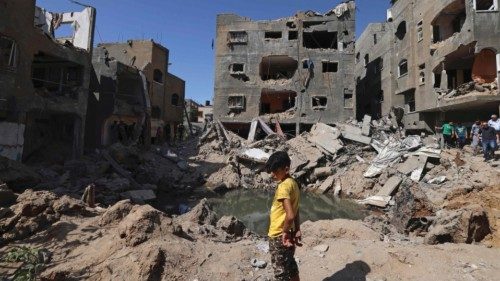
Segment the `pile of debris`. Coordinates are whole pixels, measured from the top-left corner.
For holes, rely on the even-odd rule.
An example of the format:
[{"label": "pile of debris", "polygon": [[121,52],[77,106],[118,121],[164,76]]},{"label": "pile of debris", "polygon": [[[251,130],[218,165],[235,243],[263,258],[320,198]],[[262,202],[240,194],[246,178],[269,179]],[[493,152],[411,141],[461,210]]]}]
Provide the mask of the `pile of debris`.
[{"label": "pile of debris", "polygon": [[471,94],[484,94],[499,95],[498,87],[498,83],[496,81],[491,83],[480,83],[473,81],[460,85],[457,89],[449,90],[438,90],[437,92],[439,96],[438,99],[452,99],[461,96]]},{"label": "pile of debris", "polygon": [[[310,131],[288,140],[276,125],[276,133],[260,117],[253,120],[248,138],[245,140],[237,136],[222,140],[216,137],[215,131],[206,133],[207,137],[201,140],[199,145],[201,151],[211,151],[207,148],[224,147],[219,152],[219,157],[224,157],[222,168],[209,176],[205,185],[216,191],[225,191],[229,189],[241,188],[273,189],[275,185],[269,174],[263,171],[264,163],[274,151],[287,151],[293,161],[289,172],[301,185],[303,190],[320,193],[332,193],[337,196],[354,199],[370,208],[380,208],[385,211],[382,217],[368,219],[375,228],[386,227],[381,233],[410,235],[419,238],[428,243],[457,242],[478,242],[487,237],[492,231],[488,218],[488,211],[476,206],[472,209],[458,207],[452,210],[443,211],[447,196],[453,197],[453,191],[465,187],[464,181],[471,187],[469,191],[492,186],[500,182],[500,173],[492,166],[482,163],[480,158],[462,155],[458,151],[453,155],[440,149],[436,139],[431,136],[424,139],[417,135],[405,136],[398,110],[393,110],[392,114],[372,122],[370,116],[365,116],[363,122],[349,121],[332,125],[316,123]],[[258,126],[267,136],[260,140],[255,140]],[[444,225],[454,222],[453,227]],[[219,122],[217,127],[224,127]],[[479,177],[478,170],[482,171]]]}]

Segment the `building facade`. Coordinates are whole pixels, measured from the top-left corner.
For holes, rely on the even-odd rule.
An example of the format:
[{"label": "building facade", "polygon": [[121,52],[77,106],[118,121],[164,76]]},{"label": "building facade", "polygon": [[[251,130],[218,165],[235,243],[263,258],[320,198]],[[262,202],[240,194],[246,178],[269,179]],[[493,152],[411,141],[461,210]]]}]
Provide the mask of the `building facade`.
[{"label": "building facade", "polygon": [[468,123],[477,119],[486,120],[491,114],[499,112],[500,98],[498,90],[498,81],[500,65],[500,20],[498,0],[446,0],[440,1],[424,0],[420,1],[398,0],[387,12],[387,23],[369,25],[356,44],[356,85],[358,101],[357,114],[358,118],[364,114],[385,115],[394,107],[404,108],[405,112],[404,125],[407,130],[422,130],[433,131],[435,126],[445,121],[452,121]]},{"label": "building facade", "polygon": [[213,106],[212,106],[210,101],[206,100],[208,101],[205,101],[205,105],[199,107],[198,110],[198,122],[201,123],[206,121],[204,120],[213,120]]},{"label": "building facade", "polygon": [[183,122],[185,93],[186,82],[182,79],[170,73],[167,73],[166,80],[167,85],[165,110],[168,114],[166,114],[165,119],[166,124],[165,127],[165,131],[167,139],[174,140],[177,132],[176,128]]},{"label": "building facade", "polygon": [[[147,87],[151,103],[150,133],[153,138],[161,131],[172,130],[182,118],[182,110],[177,109],[183,105],[185,82],[177,79],[173,75],[168,76],[169,56],[169,50],[161,45],[151,40],[129,40],[124,43],[104,43],[99,45],[107,50],[110,57],[124,64],[135,67],[143,72],[147,81]],[[176,89],[169,89],[168,81],[173,81],[173,87]],[[178,99],[172,98],[177,94]],[[170,92],[176,90],[178,93]]]},{"label": "building facade", "polygon": [[129,66],[110,58],[108,52],[102,47],[96,47],[93,52],[93,73],[91,87],[90,95],[89,93],[85,137],[85,141],[86,147],[91,149],[110,145],[117,142],[121,142],[127,145],[143,142],[148,137],[147,132],[147,121],[151,113],[151,108],[145,76],[141,71],[134,67]]},{"label": "building facade", "polygon": [[[61,13],[53,13],[35,6],[35,0],[26,0],[12,1],[0,0],[0,155],[16,160],[43,159],[47,156],[65,159],[78,157],[83,154],[84,135],[90,77],[91,56],[96,12],[94,8],[88,7],[80,11]],[[61,26],[69,26],[72,34],[60,34]]]},{"label": "building facade", "polygon": [[354,82],[354,72],[355,5],[353,0],[338,6],[325,14],[320,14],[312,11],[300,12],[292,17],[269,21],[253,21],[247,18],[232,14],[223,14],[217,16],[216,67],[214,107],[214,118],[219,119],[230,128],[238,130],[248,128],[252,118],[289,111],[279,118],[282,126],[298,132],[300,124],[312,124],[319,121],[329,123],[347,119],[354,116]]}]

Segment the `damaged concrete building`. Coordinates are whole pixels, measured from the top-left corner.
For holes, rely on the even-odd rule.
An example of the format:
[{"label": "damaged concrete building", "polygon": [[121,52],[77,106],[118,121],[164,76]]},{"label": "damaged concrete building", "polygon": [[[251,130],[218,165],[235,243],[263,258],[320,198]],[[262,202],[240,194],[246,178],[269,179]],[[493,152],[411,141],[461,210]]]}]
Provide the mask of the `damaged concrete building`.
[{"label": "damaged concrete building", "polygon": [[91,54],[96,13],[94,8],[88,6],[82,10],[63,13],[53,13],[35,6],[35,0],[6,1],[0,0],[0,155],[15,160],[44,159],[56,150],[58,156],[66,158],[77,157],[83,154],[84,134],[90,76]]},{"label": "damaged concrete building", "polygon": [[143,72],[146,79],[146,86],[151,104],[151,108],[150,132],[150,137],[156,137],[159,132],[163,132],[163,138],[172,138],[175,134],[175,129],[178,124],[182,122],[183,114],[185,83],[182,79],[168,73],[169,59],[169,50],[160,44],[150,40],[129,40],[124,43],[102,43],[97,46],[106,50],[110,59],[120,62],[125,65],[132,66]]},{"label": "damaged concrete building", "polygon": [[147,140],[148,134],[147,126],[151,113],[151,106],[147,89],[147,82],[143,73],[135,67],[129,66],[109,57],[108,52],[102,47],[96,47],[93,53],[93,75],[91,92],[89,95],[85,139],[85,144],[87,148],[94,148],[108,146],[119,141],[125,144],[137,143],[141,140]]},{"label": "damaged concrete building", "polygon": [[405,113],[404,122],[405,129],[433,131],[435,125],[441,125],[444,120],[457,121],[469,124],[477,119],[486,120],[491,114],[499,112],[500,100],[498,81],[500,66],[500,21],[498,0],[450,0],[436,1],[426,0],[420,1],[398,0],[387,12],[387,22],[370,24],[356,43],[356,80],[357,116],[360,120],[364,114],[370,114],[376,117],[388,114],[392,108],[403,108]]},{"label": "damaged concrete building", "polygon": [[354,82],[354,72],[355,1],[346,1],[325,14],[320,14],[312,11],[300,12],[292,17],[269,21],[258,21],[232,14],[222,14],[217,16],[216,67],[214,106],[214,118],[219,119],[229,128],[243,134],[249,130],[252,119],[256,117],[270,114],[283,113],[277,118],[285,131],[295,133],[299,131],[300,123],[307,127],[316,122],[331,123],[344,120],[354,116]]}]

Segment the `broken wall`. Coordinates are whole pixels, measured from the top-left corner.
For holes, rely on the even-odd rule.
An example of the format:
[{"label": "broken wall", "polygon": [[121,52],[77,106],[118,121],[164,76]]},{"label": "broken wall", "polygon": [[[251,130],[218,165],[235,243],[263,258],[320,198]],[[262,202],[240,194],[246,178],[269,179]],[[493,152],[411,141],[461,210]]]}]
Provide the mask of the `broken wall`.
[{"label": "broken wall", "polygon": [[[498,57],[500,35],[498,29],[499,21],[498,10],[484,11],[477,11],[472,0],[450,0],[436,1],[426,0],[418,1],[400,0],[388,10],[387,26],[390,31],[383,35],[390,38],[379,40],[393,59],[389,67],[393,77],[388,81],[382,81],[382,88],[392,86],[391,95],[400,98],[389,101],[390,106],[404,106],[406,114],[404,122],[406,130],[431,130],[436,122],[451,114],[437,114],[441,111],[461,111],[463,107],[469,107],[470,111],[491,111],[491,107],[498,109],[485,114],[484,119],[498,110],[499,103],[498,90],[479,92],[471,90],[472,95],[467,95],[454,98],[444,98],[442,96],[461,88],[464,83],[471,81],[473,64],[481,59],[482,50],[491,50]],[[491,76],[498,76],[498,68],[489,54],[487,77],[484,81],[491,81]],[[369,43],[359,42],[357,49],[367,49],[371,56],[376,50],[370,50]],[[363,55],[358,61],[357,69],[361,67]],[[402,29],[402,22],[406,22],[406,28]]]},{"label": "broken wall", "polygon": [[[77,116],[74,120],[74,136],[72,146],[74,150],[72,154],[77,157],[83,153],[83,134],[87,104],[87,98],[90,79],[90,65],[91,56],[88,51],[74,46],[70,43],[63,45],[46,34],[44,30],[35,26],[35,0],[8,1],[2,0],[0,4],[0,38],[7,41],[10,50],[14,55],[7,65],[1,64],[0,69],[0,101],[4,101],[3,122],[12,122],[26,125],[25,136],[25,141],[30,141],[26,136],[36,135],[30,132],[31,125],[27,124],[27,117],[28,113],[44,112],[48,114],[67,114]],[[95,13],[92,7],[85,10],[90,12],[91,16],[87,32],[88,30],[93,38],[93,25]],[[23,158],[27,157],[32,151],[26,147],[23,151]],[[55,74],[65,78],[54,83]]]},{"label": "broken wall", "polygon": [[[134,140],[142,130],[145,125],[145,119],[148,113],[147,93],[144,92],[142,79],[140,71],[115,60],[110,59],[106,49],[102,47],[97,47],[93,53],[93,72],[95,83],[95,87],[91,92],[89,96],[89,105],[87,114],[86,143],[86,148],[93,148],[110,145],[121,140],[130,142]],[[119,132],[118,124],[121,122],[127,126],[128,131],[124,132]],[[124,134],[127,136],[127,140],[122,140]]]},{"label": "broken wall", "polygon": [[[295,112],[291,117],[279,121],[287,123],[313,123],[320,119],[328,124],[354,116],[354,88],[352,83],[353,75],[352,70],[354,61],[355,11],[353,1],[341,6],[346,9],[339,12],[339,17],[333,12],[326,15],[311,12],[299,13],[293,17],[269,21],[255,21],[235,15],[218,15],[217,20],[215,95],[214,100],[214,116],[226,123],[246,123],[267,110],[262,110],[262,89],[269,89],[277,92],[290,91],[296,92]],[[327,98],[326,106],[314,107],[314,99]],[[331,63],[331,67],[322,68],[324,63]]]}]

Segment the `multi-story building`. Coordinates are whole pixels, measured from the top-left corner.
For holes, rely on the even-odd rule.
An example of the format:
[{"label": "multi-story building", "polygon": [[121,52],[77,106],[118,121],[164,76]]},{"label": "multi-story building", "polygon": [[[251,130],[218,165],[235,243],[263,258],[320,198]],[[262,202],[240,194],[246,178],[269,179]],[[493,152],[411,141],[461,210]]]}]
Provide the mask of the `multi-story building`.
[{"label": "multi-story building", "polygon": [[95,8],[88,7],[79,12],[52,13],[35,6],[35,0],[24,0],[12,1],[0,0],[0,155],[16,160],[45,159],[57,157],[64,159],[80,156],[83,152],[84,135],[90,74],[95,16]]},{"label": "multi-story building", "polygon": [[210,101],[208,99],[206,102],[205,100],[205,105],[199,107],[198,110],[198,122],[201,123],[206,121],[204,120],[213,120],[213,106],[212,106]]},{"label": "multi-story building", "polygon": [[444,0],[440,1],[426,0],[417,1],[399,0],[387,11],[387,23],[369,25],[356,44],[356,73],[358,106],[357,117],[364,114],[385,115],[394,107],[404,108],[405,112],[404,125],[407,130],[434,130],[434,125],[439,125],[444,121],[472,122],[476,119],[487,119],[491,114],[499,111],[500,97],[498,90],[498,81],[500,65],[500,18],[498,0]]},{"label": "multi-story building", "polygon": [[320,14],[312,11],[300,12],[292,17],[269,21],[253,21],[247,18],[232,14],[221,14],[217,18],[216,62],[214,109],[214,118],[219,119],[230,128],[241,132],[249,129],[252,119],[259,116],[290,111],[291,114],[282,114],[279,118],[283,128],[295,132],[299,131],[300,124],[312,124],[319,121],[327,123],[344,120],[354,116],[354,75],[355,1],[349,1],[339,5],[325,14]]},{"label": "multi-story building", "polygon": [[186,99],[185,104],[187,117],[190,122],[198,122],[198,117],[199,107],[202,106],[195,101],[191,99]]},{"label": "multi-story building", "polygon": [[165,131],[167,139],[174,140],[177,132],[177,128],[178,124],[183,123],[184,110],[185,90],[185,86],[186,82],[180,78],[170,73],[167,73],[166,80],[167,85],[166,96],[165,101],[166,99],[165,112],[169,113],[165,115],[165,120],[166,124],[165,127]]},{"label": "multi-story building", "polygon": [[[105,43],[97,45],[106,49],[110,57],[124,64],[136,67],[144,73],[147,81],[147,87],[151,103],[151,110],[150,133],[152,137],[157,136],[158,128],[162,126],[163,132],[170,127],[172,131],[182,119],[182,108],[184,95],[178,94],[174,97],[175,93],[169,94],[169,88],[168,79],[178,81],[168,74],[169,58],[169,50],[161,45],[151,40],[129,40],[124,43]],[[175,87],[185,88],[183,81],[174,83]],[[169,111],[172,107],[176,107],[175,110]],[[184,89],[179,89],[179,93],[184,91]],[[179,106],[181,110],[177,109]]]},{"label": "multi-story building", "polygon": [[85,138],[85,145],[89,148],[93,148],[111,145],[116,142],[121,142],[125,144],[138,143],[145,140],[148,136],[147,131],[148,119],[151,113],[151,109],[149,97],[147,90],[147,82],[143,73],[135,67],[129,66],[118,61],[110,58],[108,52],[102,47],[96,47],[93,52],[93,78],[91,89],[88,100],[88,105]]}]

